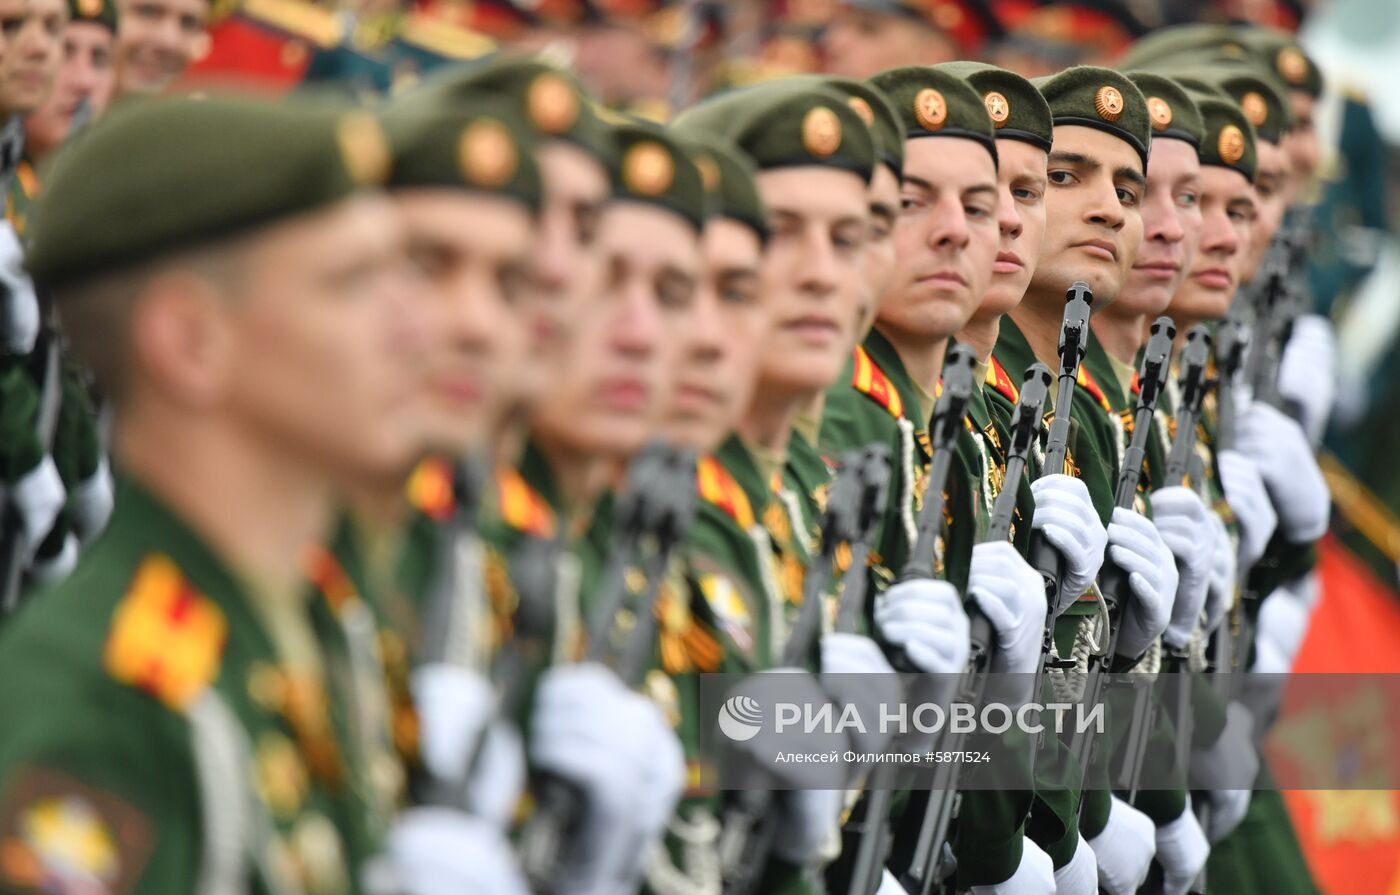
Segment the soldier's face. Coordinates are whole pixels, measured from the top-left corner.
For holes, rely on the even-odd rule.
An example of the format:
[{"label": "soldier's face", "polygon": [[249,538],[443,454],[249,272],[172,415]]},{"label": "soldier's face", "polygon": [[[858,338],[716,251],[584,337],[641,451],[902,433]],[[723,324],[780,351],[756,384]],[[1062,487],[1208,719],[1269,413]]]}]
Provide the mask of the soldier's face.
[{"label": "soldier's face", "polygon": [[535,224],[524,206],[514,201],[445,189],[402,190],[394,197],[406,228],[409,255],[425,281],[424,295],[430,320],[425,355],[427,370],[423,393],[427,449],[457,456],[481,445],[502,427],[507,415],[521,397],[516,388],[526,362],[528,320],[524,316],[532,287],[529,267]]},{"label": "soldier's face", "polygon": [[632,202],[613,202],[603,213],[598,237],[606,268],[602,290],[582,313],[565,357],[567,374],[555,381],[539,406],[534,421],[535,436],[557,451],[583,457],[624,459],[637,452],[662,420],[670,393],[678,331],[694,303],[701,267],[698,235],[683,218],[659,207]]},{"label": "soldier's face", "polygon": [[59,145],[68,136],[74,115],[81,103],[87,102],[89,116],[95,118],[103,112],[111,95],[115,77],[112,55],[114,36],[107,28],[87,21],[71,21],[65,29],[62,42],[63,57],[53,88],[48,97],[25,121],[26,141],[40,147],[47,148]]},{"label": "soldier's face", "polygon": [[866,291],[864,259],[869,227],[867,184],[857,175],[834,169],[806,166],[763,171],[758,176],[759,193],[769,212],[770,240],[761,269],[761,294],[771,311],[771,328],[758,373],[758,389],[766,393],[804,394],[823,389],[835,381],[853,344]]},{"label": "soldier's face", "polygon": [[912,139],[907,147],[900,217],[894,230],[898,272],[877,313],[877,327],[917,340],[948,339],[967,323],[990,283],[999,240],[997,168],[990,153],[980,144],[969,139],[944,137]]},{"label": "soldier's face", "polygon": [[68,19],[67,6],[60,0],[28,0],[26,11],[12,35],[0,63],[0,109],[7,113],[28,114],[38,108],[51,93],[62,58],[62,38]]},{"label": "soldier's face", "polygon": [[1314,122],[1315,99],[1305,93],[1293,90],[1289,95],[1290,103],[1295,119],[1295,125],[1284,137],[1281,144],[1288,156],[1293,174],[1288,204],[1294,204],[1303,201],[1305,192],[1315,176],[1320,159],[1320,146]]},{"label": "soldier's face", "polygon": [[1248,254],[1243,263],[1242,282],[1250,281],[1263,261],[1270,243],[1283,221],[1290,193],[1291,165],[1287,152],[1282,146],[1258,140],[1258,167],[1254,187],[1257,213],[1251,235]]},{"label": "soldier's face", "polygon": [[906,17],[842,6],[833,16],[823,38],[827,73],[860,79],[864,79],[887,69],[909,65],[930,65],[957,59],[955,46],[943,35],[931,27]]},{"label": "soldier's face", "polygon": [[702,239],[703,270],[692,310],[682,318],[683,326],[677,336],[678,360],[663,431],[666,437],[675,443],[703,451],[713,451],[736,424],[752,395],[757,365],[769,319],[758,288],[762,246],[757,234],[745,225],[726,217],[708,221]]},{"label": "soldier's face", "polygon": [[1092,290],[1096,310],[1119,297],[1142,241],[1143,227],[1140,206],[1146,183],[1142,160],[1128,143],[1106,132],[1082,126],[1063,126],[1054,128],[1054,146],[1049,157],[1046,207],[1047,231],[1030,291],[1060,300],[1074,281],[1086,281]]},{"label": "soldier's face", "polygon": [[1007,313],[1019,304],[1034,272],[1046,228],[1045,195],[1046,191],[1047,152],[1022,141],[1002,139],[997,142],[999,158],[998,173],[999,203],[997,217],[1000,237],[991,282],[974,314],[974,319],[992,320]]},{"label": "soldier's face", "polygon": [[155,93],[164,89],[206,51],[208,43],[207,24],[210,0],[119,0],[119,29],[117,39],[118,74],[119,90],[124,93]]},{"label": "soldier's face", "polygon": [[545,197],[534,254],[533,267],[538,284],[529,308],[531,342],[534,361],[525,372],[522,386],[528,394],[539,396],[567,370],[562,365],[565,349],[582,307],[599,290],[602,273],[602,254],[598,246],[599,220],[610,193],[609,176],[599,162],[578,147],[556,141],[545,144],[537,151]]},{"label": "soldier's face", "polygon": [[1148,166],[1148,183],[1142,206],[1144,239],[1126,286],[1111,312],[1128,316],[1157,316],[1163,312],[1187,275],[1199,245],[1203,226],[1200,206],[1201,166],[1195,149],[1186,141],[1165,138],[1154,140]]},{"label": "soldier's face", "polygon": [[1179,332],[1184,332],[1197,322],[1223,318],[1240,283],[1240,270],[1249,247],[1249,238],[1255,215],[1253,191],[1244,174],[1219,166],[1206,164],[1202,169],[1201,209],[1203,224],[1201,242],[1187,277],[1169,305],[1167,312],[1176,320]]},{"label": "soldier's face", "polygon": [[863,339],[873,321],[881,300],[893,280],[897,262],[894,238],[894,229],[900,211],[900,188],[898,178],[888,166],[881,164],[877,168],[869,188],[870,229],[865,254],[867,296],[862,308],[861,323],[857,331],[857,339]]},{"label": "soldier's face", "polygon": [[233,300],[218,303],[224,321],[199,348],[206,374],[204,399],[236,419],[243,436],[261,441],[286,459],[306,463],[338,480],[352,483],[406,470],[418,455],[422,436],[422,410],[415,399],[421,388],[424,329],[422,285],[407,266],[401,224],[391,201],[382,196],[360,196],[323,210],[268,227],[254,238],[247,251],[246,268]]}]

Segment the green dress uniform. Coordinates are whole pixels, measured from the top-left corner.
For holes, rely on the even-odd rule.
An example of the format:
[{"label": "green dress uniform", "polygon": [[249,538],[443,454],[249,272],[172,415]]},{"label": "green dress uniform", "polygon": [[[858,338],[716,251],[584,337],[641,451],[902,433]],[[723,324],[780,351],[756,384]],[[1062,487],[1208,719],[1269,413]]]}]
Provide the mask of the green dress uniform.
[{"label": "green dress uniform", "polygon": [[105,890],[181,892],[247,878],[246,891],[269,892],[286,885],[308,892],[359,892],[354,869],[372,855],[394,797],[394,766],[358,722],[369,717],[354,672],[367,658],[350,630],[365,606],[350,592],[337,606],[319,596],[259,595],[185,523],[138,483],[121,479],[113,522],[68,581],[28,606],[4,633],[0,667],[32,683],[0,694],[0,819],[5,858],[0,861],[0,891],[70,891],[84,880]]},{"label": "green dress uniform", "polygon": [[[246,580],[184,520],[137,481],[118,478],[115,517],[65,582],[26,605],[0,635],[0,667],[31,682],[0,694],[0,891],[151,891],[354,892],[395,806],[403,774],[389,744],[371,610],[350,586],[325,596],[292,582],[279,594]],[[205,96],[123,106],[57,160],[33,226],[28,265],[37,285],[61,302],[88,277],[159,257],[172,247],[214,242],[282,218],[330,206],[381,180],[386,138],[372,118],[334,107]],[[133,224],[128,212],[148,191],[151,170],[177,201]]]}]

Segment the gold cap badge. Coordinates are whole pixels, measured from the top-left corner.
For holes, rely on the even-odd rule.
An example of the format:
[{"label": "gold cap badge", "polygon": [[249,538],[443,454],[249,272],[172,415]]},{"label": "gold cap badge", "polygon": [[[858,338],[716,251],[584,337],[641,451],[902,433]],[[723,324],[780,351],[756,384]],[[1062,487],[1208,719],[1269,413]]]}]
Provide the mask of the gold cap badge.
[{"label": "gold cap badge", "polygon": [[807,111],[802,124],[802,136],[804,148],[812,155],[821,158],[829,157],[839,148],[842,138],[841,124],[834,111],[824,106],[817,106]]},{"label": "gold cap badge", "polygon": [[96,18],[102,13],[104,6],[104,0],[78,0],[77,7],[80,13],[84,16],[90,18]]},{"label": "gold cap badge", "polygon": [[867,101],[863,97],[853,96],[847,99],[848,106],[860,117],[867,127],[873,127],[875,123],[875,116],[873,110]]},{"label": "gold cap badge", "polygon": [[518,157],[516,147],[510,134],[500,122],[487,118],[473,123],[463,132],[459,145],[459,159],[463,172],[470,183],[489,188],[499,188],[508,182],[515,173],[518,166]]},{"label": "gold cap badge", "polygon": [[1221,131],[1218,139],[1217,148],[1221,158],[1228,164],[1234,164],[1242,158],[1245,152],[1245,140],[1242,131],[1234,125],[1226,125]]},{"label": "gold cap badge", "polygon": [[541,131],[548,134],[560,134],[570,129],[577,120],[579,112],[579,101],[572,88],[562,76],[551,73],[544,73],[535,78],[527,92],[527,112],[534,125]]},{"label": "gold cap badge", "polygon": [[1276,66],[1281,76],[1291,84],[1298,85],[1304,82],[1308,74],[1308,61],[1296,47],[1285,47],[1279,51],[1276,60]]},{"label": "gold cap badge", "polygon": [[1116,121],[1122,114],[1124,107],[1124,100],[1119,90],[1111,86],[1105,85],[1096,92],[1094,100],[1095,110],[1102,119],[1111,122]]},{"label": "gold cap badge", "polygon": [[1241,98],[1240,103],[1242,110],[1250,122],[1257,127],[1265,123],[1268,116],[1268,109],[1266,101],[1259,93],[1250,91]]},{"label": "gold cap badge", "polygon": [[624,184],[629,191],[640,196],[653,197],[665,192],[671,185],[674,175],[674,164],[668,152],[658,143],[644,140],[630,148],[623,159],[622,171]]},{"label": "gold cap badge", "polygon": [[947,108],[945,99],[938,90],[931,88],[924,88],[917,93],[914,99],[914,109],[917,122],[927,130],[936,130],[942,127],[947,117]]},{"label": "gold cap badge", "polygon": [[1147,106],[1152,123],[1155,130],[1164,130],[1169,127],[1173,119],[1173,114],[1170,104],[1162,98],[1154,96],[1147,99]]},{"label": "gold cap badge", "polygon": [[1009,102],[1002,93],[993,91],[985,95],[984,100],[988,114],[995,126],[999,128],[1009,119],[1010,111]]},{"label": "gold cap badge", "polygon": [[353,112],[341,119],[336,130],[336,137],[343,164],[352,181],[359,186],[372,186],[384,183],[389,173],[391,165],[391,156],[385,136],[377,120],[367,112]]}]

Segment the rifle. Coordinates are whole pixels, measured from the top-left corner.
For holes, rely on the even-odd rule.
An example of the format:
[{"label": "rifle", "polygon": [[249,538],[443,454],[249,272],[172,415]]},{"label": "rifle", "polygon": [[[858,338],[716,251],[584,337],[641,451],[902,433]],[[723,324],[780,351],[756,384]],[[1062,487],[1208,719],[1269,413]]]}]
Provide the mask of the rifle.
[{"label": "rifle", "polygon": [[[1133,437],[1126,451],[1115,495],[1115,505],[1128,507],[1134,503],[1147,443],[1151,436],[1156,405],[1166,383],[1173,343],[1177,332],[1174,322],[1164,315],[1153,323],[1138,376],[1139,394],[1134,413]],[[1136,795],[1150,732],[1152,702],[1149,688],[1139,688],[1134,695],[1134,703],[1123,763],[1115,788],[1129,792],[1130,798]],[[1105,569],[1101,577],[1101,592],[1112,619],[1129,598],[1128,581],[1122,569],[1115,565]]]},{"label": "rifle", "polygon": [[[1067,292],[1065,309],[1058,342],[1059,368],[1054,413],[1047,442],[1042,474],[1051,474],[1063,472],[1069,444],[1072,404],[1079,366],[1087,348],[1089,333],[1088,324],[1093,297],[1089,285],[1076,281]],[[1049,608],[1048,620],[1055,617],[1061,604],[1061,584],[1064,576],[1063,557],[1043,536],[1036,535],[1030,544],[1030,564],[1040,572],[1044,581]],[[1044,653],[1049,656],[1050,646],[1047,638]],[[1052,629],[1047,622],[1047,633]]]},{"label": "rifle", "polygon": [[[4,491],[0,488],[0,523],[4,524],[0,536],[0,619],[11,613],[18,607],[26,558],[31,551],[18,510]],[[42,373],[39,408],[36,426],[39,441],[47,455],[51,450],[62,401],[62,347],[60,335],[53,326],[46,326],[40,336],[40,344],[35,353],[42,352]]]},{"label": "rifle", "polygon": [[[1046,365],[1035,363],[1025,371],[1017,405],[1011,420],[1002,488],[995,501],[983,542],[1005,541],[1009,538],[1020,483],[1025,474],[1032,447],[1039,435],[1044,406],[1052,376]],[[945,860],[948,832],[961,807],[957,787],[961,766],[957,761],[939,764],[929,790],[929,798],[917,837],[913,859],[901,882],[910,893],[927,895],[935,885],[946,881],[956,869],[952,862]],[[954,698],[958,703],[977,704],[984,693],[992,643],[989,625],[983,642],[973,635],[973,651]],[[936,748],[940,751],[958,751],[963,734],[946,733]],[[987,623],[980,611],[973,610],[982,623]]]},{"label": "rifle", "polygon": [[[655,600],[672,553],[687,532],[695,510],[695,458],[693,453],[652,443],[630,465],[627,484],[618,502],[614,528],[614,546],[600,584],[600,599],[589,625],[586,660],[608,664],[629,687],[639,687],[654,649],[655,629]],[[520,851],[522,865],[534,892],[558,892],[566,851],[583,811],[582,794],[568,782],[550,775],[539,782],[538,808],[522,832]]]},{"label": "rifle", "polygon": [[[1204,467],[1195,451],[1197,421],[1200,416],[1202,402],[1210,384],[1206,373],[1212,342],[1209,331],[1204,325],[1197,325],[1188,333],[1187,344],[1183,350],[1179,382],[1182,395],[1182,405],[1178,410],[1177,429],[1168,460],[1164,486],[1175,486],[1183,484],[1189,472],[1197,489],[1204,487]],[[1177,690],[1173,722],[1176,729],[1178,762],[1182,768],[1188,768],[1192,723],[1189,682],[1181,672],[1186,668],[1187,657],[1183,652],[1164,656],[1164,670],[1174,673]],[[1209,829],[1209,803],[1203,801],[1198,807],[1198,817],[1204,829]],[[1205,891],[1205,869],[1203,868],[1189,890],[1194,893]]]},{"label": "rifle", "polygon": [[1281,346],[1278,340],[1283,328],[1278,323],[1287,302],[1287,251],[1285,243],[1280,239],[1276,239],[1266,256],[1255,282],[1251,284],[1251,307],[1255,331],[1246,365],[1245,377],[1251,388],[1254,399],[1273,403],[1277,398],[1277,377],[1281,354]]},{"label": "rifle", "polygon": [[[967,406],[972,399],[973,375],[978,359],[968,346],[954,345],[944,361],[944,388],[930,425],[932,460],[918,519],[918,540],[900,574],[901,581],[935,577],[935,558],[944,527],[944,493],[952,467],[953,452],[958,451],[958,435],[967,416]],[[930,790],[913,857],[905,876],[906,888],[931,886],[936,874],[935,859],[957,806],[947,803],[955,794],[955,785],[944,791],[942,805]],[[867,811],[867,824],[871,825],[879,845],[874,859],[864,866],[865,875],[856,874],[855,880],[864,882],[865,888],[851,888],[851,892],[873,892],[885,860],[885,844],[889,834],[889,779],[894,769],[884,764],[878,768]],[[972,622],[972,652],[968,667],[981,671],[993,646],[993,631],[985,615],[969,604],[969,617]],[[896,655],[896,669],[914,669],[913,663],[902,654]]]},{"label": "rifle", "polygon": [[[842,588],[837,624],[838,630],[854,631],[864,610],[867,558],[876,525],[884,512],[888,491],[890,452],[888,445],[875,444],[842,455],[821,524],[821,548],[804,578],[803,602],[784,648],[779,667],[805,667],[820,639],[822,611],[826,590],[835,567],[836,551],[841,543],[849,544],[852,558],[842,577]],[[765,788],[736,789],[722,813],[718,851],[724,895],[746,895],[756,886],[766,864],[776,832],[777,812],[773,810],[774,792]]]},{"label": "rifle", "polygon": [[[1109,618],[1108,645],[1102,655],[1091,659],[1085,690],[1085,703],[1092,706],[1101,700],[1106,669],[1113,662],[1130,593],[1130,586],[1126,572],[1110,561],[1106,561],[1100,574],[1101,592]],[[1164,476],[1167,485],[1184,477],[1189,456],[1194,441],[1195,415],[1183,407],[1178,417],[1177,437],[1167,461]],[[1140,754],[1148,737],[1151,717],[1151,701],[1148,694],[1139,692],[1134,706],[1128,746],[1132,773],[1140,771]],[[1184,386],[1190,369],[1195,371],[1196,382],[1203,378],[1209,351],[1209,334],[1203,327],[1197,327],[1189,334],[1182,361]],[[1076,729],[1071,736],[1069,750],[1086,776],[1096,753],[1098,740],[1092,731]],[[1115,508],[1131,509],[1135,500],[1136,486],[1141,471],[1139,454],[1138,466],[1130,469],[1126,461],[1120,473],[1115,494]],[[1151,418],[1141,431],[1135,427],[1134,440],[1147,437]],[[1199,411],[1199,387],[1192,386],[1197,414]],[[1186,425],[1191,440],[1183,445],[1182,425]],[[1162,357],[1160,345],[1151,352],[1156,357]],[[1158,372],[1160,393],[1160,378],[1165,372],[1165,362]],[[1128,780],[1131,786],[1136,787],[1136,780]]]}]

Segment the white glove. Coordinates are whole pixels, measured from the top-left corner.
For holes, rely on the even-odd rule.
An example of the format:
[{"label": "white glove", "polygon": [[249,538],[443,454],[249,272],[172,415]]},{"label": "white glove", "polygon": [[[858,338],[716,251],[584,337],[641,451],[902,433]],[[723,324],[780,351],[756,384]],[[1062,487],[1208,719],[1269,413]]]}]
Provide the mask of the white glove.
[{"label": "white glove", "polygon": [[64,504],[66,493],[61,477],[51,457],[45,455],[39,464],[14,483],[11,489],[10,496],[18,511],[26,540],[27,553],[25,557],[26,562],[31,558],[43,539],[47,536]]},{"label": "white glove", "polygon": [[1211,809],[1209,820],[1208,840],[1210,845],[1214,846],[1223,840],[1236,829],[1247,813],[1253,790],[1244,789],[1209,790],[1208,798]]},{"label": "white glove", "polygon": [[66,579],[76,567],[80,556],[80,549],[77,537],[69,531],[65,536],[59,552],[49,557],[35,556],[29,570],[34,585],[47,587],[56,585]]},{"label": "white glove", "polygon": [[1236,450],[1223,450],[1217,456],[1222,489],[1240,528],[1239,569],[1248,571],[1262,556],[1278,524],[1278,517],[1257,466],[1252,460]]},{"label": "white glove", "polygon": [[[472,671],[448,664],[430,664],[414,669],[410,685],[418,715],[420,752],[425,767],[435,776],[446,781],[462,782],[470,774],[466,787],[471,812],[504,830],[512,815],[525,780],[525,765],[518,734],[503,722],[494,722],[498,699],[489,681]],[[481,751],[474,768],[470,766],[477,751]]]},{"label": "white glove", "polygon": [[1181,816],[1156,830],[1157,859],[1163,868],[1164,884],[1163,891],[1168,895],[1184,895],[1205,865],[1210,851],[1205,835],[1194,815],[1188,797],[1186,807]]},{"label": "white glove", "polygon": [[1062,585],[1063,605],[1054,607],[1057,615],[1086,591],[1097,576],[1104,560],[1104,552],[1108,537],[1083,482],[1071,476],[1058,473],[1040,476],[1031,486],[1036,505],[1032,523],[1033,529],[1041,531],[1046,540],[1062,554],[1065,560],[1065,574]]},{"label": "white glove", "polygon": [[1256,462],[1279,517],[1279,527],[1291,543],[1304,543],[1317,540],[1325,532],[1328,522],[1330,500],[1326,485],[1303,430],[1298,424],[1271,406],[1253,403],[1239,421],[1238,444],[1241,451]]},{"label": "white glove", "polygon": [[1189,776],[1192,789],[1214,791],[1252,787],[1259,770],[1259,758],[1253,742],[1254,720],[1252,712],[1238,701],[1232,701],[1226,708],[1226,723],[1216,741],[1207,748],[1194,750],[1191,757]]},{"label": "white glove", "polygon": [[1214,552],[1210,571],[1209,588],[1205,608],[1206,616],[1203,632],[1208,636],[1218,628],[1232,604],[1237,584],[1237,559],[1235,550],[1223,521],[1218,514],[1211,512],[1209,516],[1210,524],[1215,530]]},{"label": "white glove", "polygon": [[960,672],[965,669],[969,656],[969,621],[956,588],[948,582],[929,579],[912,579],[894,584],[876,602],[874,617],[881,636],[890,644],[902,648],[909,659],[920,671],[931,674]]},{"label": "white glove", "polygon": [[1070,861],[1054,873],[1057,895],[1097,895],[1099,887],[1098,868],[1094,853],[1088,842],[1082,836],[1078,841],[1076,849]]},{"label": "white glove", "polygon": [[[1285,585],[1278,588],[1266,597],[1260,606],[1257,639],[1266,643],[1268,648],[1276,650],[1284,666],[1269,671],[1288,672],[1305,637],[1313,608],[1305,598],[1298,596],[1293,585]],[[1266,670],[1256,667],[1257,672]]]},{"label": "white glove", "polygon": [[1133,895],[1146,879],[1156,850],[1155,838],[1156,830],[1151,818],[1116,797],[1112,798],[1108,822],[1103,831],[1089,841],[1098,867],[1098,886],[1111,895]]},{"label": "white glove", "polygon": [[979,543],[973,549],[968,582],[968,591],[996,631],[997,642],[990,670],[1001,673],[1026,673],[1036,671],[1039,666],[1047,609],[1042,578],[1007,541]]},{"label": "white glove", "polygon": [[880,884],[874,895],[910,895],[887,868],[883,870]]},{"label": "white glove", "polygon": [[[903,692],[901,682],[877,644],[867,636],[848,633],[833,633],[822,636],[820,645],[822,687],[832,695],[839,711],[846,704],[854,704],[862,718],[875,718],[880,705],[894,705],[901,700]],[[848,731],[852,748],[862,752],[877,752],[884,749],[893,734],[881,732],[878,724],[870,724],[866,732]]]},{"label": "white glove", "polygon": [[1338,381],[1337,340],[1330,321],[1318,315],[1301,315],[1295,319],[1292,332],[1281,356],[1277,383],[1279,392],[1282,396],[1295,402],[1302,408],[1302,424],[1313,446],[1320,442],[1335,401]]},{"label": "white glove", "polygon": [[845,804],[845,790],[787,790],[779,792],[778,799],[779,820],[775,825],[777,829],[773,844],[773,853],[787,862],[800,866],[806,866],[815,863],[839,847],[840,820]]},{"label": "white glove", "polygon": [[421,807],[408,810],[398,817],[386,836],[384,853],[371,861],[365,873],[365,889],[373,895],[529,895],[529,889],[515,861],[513,850],[501,831],[487,821],[450,809]]},{"label": "white glove", "polygon": [[1108,530],[1110,558],[1128,574],[1132,595],[1123,611],[1121,631],[1118,637],[1117,653],[1125,657],[1140,656],[1167,628],[1178,583],[1178,575],[1174,558],[1152,522],[1134,511],[1115,507]]},{"label": "white glove", "polygon": [[1014,874],[1005,881],[992,885],[973,886],[968,890],[973,895],[1056,895],[1057,885],[1052,859],[1032,840],[1026,837],[1023,841],[1023,855]]},{"label": "white glove", "polygon": [[552,667],[545,673],[538,689],[529,754],[536,766],[576,785],[583,795],[584,811],[573,864],[566,869],[564,891],[571,893],[608,893],[634,890],[639,884],[645,854],[659,837],[684,785],[685,766],[681,746],[654,703],[626,688],[609,669],[593,663]]},{"label": "white glove", "polygon": [[23,250],[10,222],[0,222],[0,299],[3,303],[3,311],[0,315],[0,331],[4,336],[4,350],[11,354],[26,355],[33,350],[40,327],[39,307],[33,284],[23,266]]},{"label": "white glove", "polygon": [[1205,602],[1216,545],[1217,529],[1209,522],[1213,514],[1196,494],[1188,488],[1178,486],[1160,489],[1150,495],[1154,523],[1162,539],[1174,555],[1179,578],[1172,605],[1170,620],[1163,637],[1167,647],[1180,650],[1188,643]]},{"label": "white glove", "polygon": [[74,528],[83,543],[89,543],[104,529],[114,507],[114,485],[107,459],[104,455],[100,460],[98,468],[94,474],[75,487],[73,520]]}]

